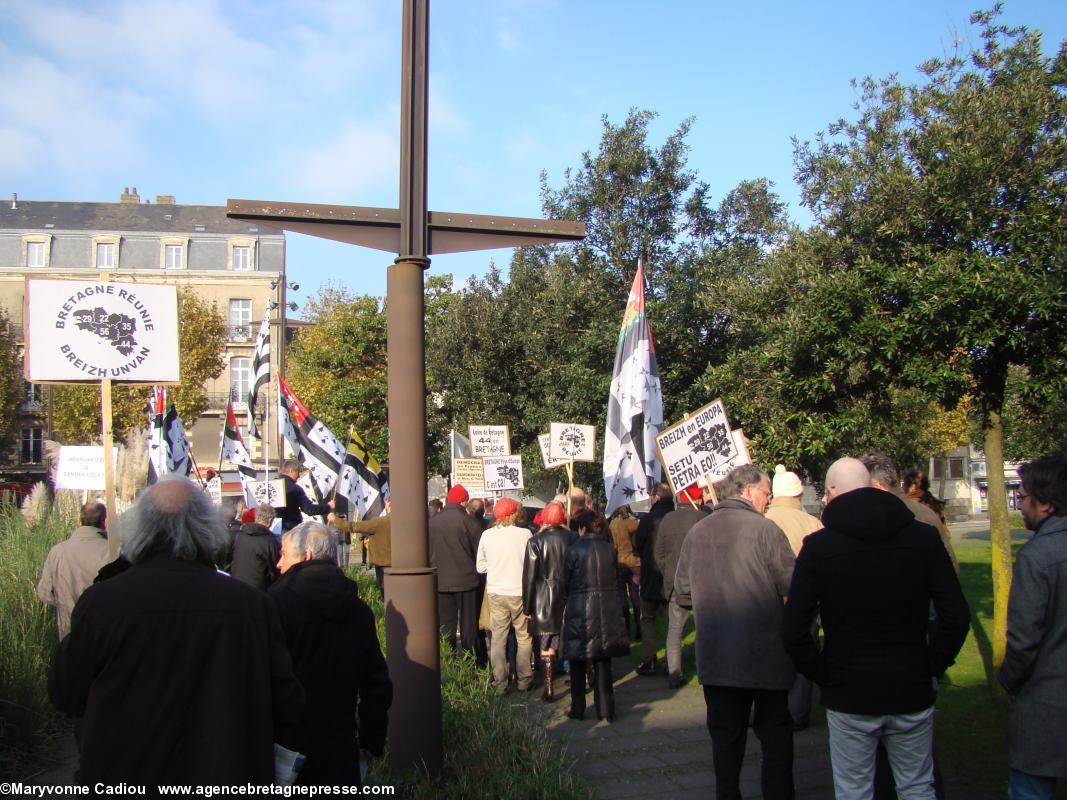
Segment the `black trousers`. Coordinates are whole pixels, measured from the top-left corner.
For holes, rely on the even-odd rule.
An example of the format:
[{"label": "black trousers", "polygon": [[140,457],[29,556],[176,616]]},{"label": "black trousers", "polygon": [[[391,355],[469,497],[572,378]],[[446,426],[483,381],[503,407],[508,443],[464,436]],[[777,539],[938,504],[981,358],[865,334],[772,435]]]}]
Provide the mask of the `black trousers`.
[{"label": "black trousers", "polygon": [[752,714],[752,727],[762,747],[761,789],[764,800],[793,800],[795,793],[792,769],[793,757],[793,722],[789,712],[787,690],[777,690],[705,685],[704,692],[707,709],[707,725],[712,741],[717,800],[741,800],[739,779],[746,748],[748,723]]},{"label": "black trousers", "polygon": [[586,706],[586,671],[591,665],[593,672],[594,702],[599,718],[614,714],[613,681],[610,659],[594,659],[590,662],[574,660],[569,661],[571,705],[572,710],[578,713],[584,713]]},{"label": "black trousers", "polygon": [[474,650],[477,628],[477,589],[471,589],[466,591],[456,592],[438,592],[437,597],[440,629],[442,634],[455,648],[457,623],[460,631],[460,644],[464,650]]}]

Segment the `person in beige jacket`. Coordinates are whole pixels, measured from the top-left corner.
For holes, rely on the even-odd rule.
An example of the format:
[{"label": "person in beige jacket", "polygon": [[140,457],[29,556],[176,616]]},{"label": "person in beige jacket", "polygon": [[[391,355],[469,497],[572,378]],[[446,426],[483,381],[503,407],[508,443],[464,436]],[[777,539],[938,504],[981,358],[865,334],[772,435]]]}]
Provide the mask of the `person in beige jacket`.
[{"label": "person in beige jacket", "polygon": [[108,561],[108,546],[106,530],[106,506],[96,501],[89,501],[81,507],[79,518],[80,527],[76,528],[68,539],[53,546],[47,554],[36,590],[36,595],[41,602],[55,607],[58,637],[61,641],[70,631],[71,614],[78,599],[87,587],[92,584],[99,571]]},{"label": "person in beige jacket", "polygon": [[[804,540],[808,535],[824,527],[820,519],[805,512],[802,505],[803,484],[798,475],[779,464],[775,469],[772,481],[773,498],[765,513],[766,517],[779,526],[786,537],[795,556],[799,554]],[[789,692],[789,708],[796,730],[806,729],[810,724],[812,693],[812,682],[798,672],[794,683]],[[813,635],[817,635],[817,620],[814,626]]]}]

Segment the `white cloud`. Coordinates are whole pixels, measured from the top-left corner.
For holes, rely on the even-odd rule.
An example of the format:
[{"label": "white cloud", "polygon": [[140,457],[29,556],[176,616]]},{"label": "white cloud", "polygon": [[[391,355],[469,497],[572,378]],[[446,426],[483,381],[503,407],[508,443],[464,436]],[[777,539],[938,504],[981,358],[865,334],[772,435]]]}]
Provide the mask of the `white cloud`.
[{"label": "white cloud", "polygon": [[290,199],[314,202],[365,205],[395,205],[399,166],[397,127],[394,117],[390,124],[384,124],[382,120],[351,122],[334,135],[308,148],[281,153],[280,158],[287,166],[283,171],[282,180],[296,195]]}]

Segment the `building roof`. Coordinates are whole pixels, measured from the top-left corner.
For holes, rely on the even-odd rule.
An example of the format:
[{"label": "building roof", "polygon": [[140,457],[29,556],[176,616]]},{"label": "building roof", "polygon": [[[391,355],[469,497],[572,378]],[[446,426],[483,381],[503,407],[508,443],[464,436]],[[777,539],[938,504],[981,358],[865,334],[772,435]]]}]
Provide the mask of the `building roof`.
[{"label": "building roof", "polygon": [[281,236],[285,233],[279,228],[260,223],[228,219],[226,206],[184,205],[175,204],[32,201],[18,200],[0,201],[0,230],[54,230],[119,231],[140,231],[158,233],[208,233],[238,235]]}]

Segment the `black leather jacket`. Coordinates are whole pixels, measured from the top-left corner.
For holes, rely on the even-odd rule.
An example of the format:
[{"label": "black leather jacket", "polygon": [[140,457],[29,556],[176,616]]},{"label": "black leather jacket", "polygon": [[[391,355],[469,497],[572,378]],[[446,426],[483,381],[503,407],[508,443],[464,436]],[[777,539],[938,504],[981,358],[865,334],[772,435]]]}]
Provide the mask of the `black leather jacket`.
[{"label": "black leather jacket", "polygon": [[561,632],[566,596],[562,586],[564,557],[567,548],[578,540],[578,534],[561,526],[553,526],[530,538],[527,545],[523,570],[522,591],[524,613],[534,618],[538,634],[557,634]]}]

